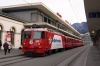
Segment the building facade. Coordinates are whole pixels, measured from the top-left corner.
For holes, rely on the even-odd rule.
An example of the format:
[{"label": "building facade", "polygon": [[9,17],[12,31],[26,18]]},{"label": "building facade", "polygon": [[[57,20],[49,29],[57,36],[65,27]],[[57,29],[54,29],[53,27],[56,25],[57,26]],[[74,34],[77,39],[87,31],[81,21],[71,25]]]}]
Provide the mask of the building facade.
[{"label": "building facade", "polygon": [[0,13],[0,30],[1,28],[0,32],[1,30],[0,34],[0,38],[1,38],[3,43],[5,42],[5,38],[7,31],[12,31],[12,35],[11,40],[12,43],[14,48],[19,48],[21,45],[22,44],[21,41],[22,37],[21,39],[21,34],[24,28],[31,28],[35,26],[35,25],[39,25],[37,26],[44,28],[49,28],[64,34],[65,35],[75,38],[76,38],[81,40],[81,37],[79,32],[78,32],[72,27],[61,18],[61,14],[60,16],[55,13],[51,10],[45,5],[44,4],[39,2],[40,3],[24,4],[18,5],[8,6],[2,7],[2,11]]},{"label": "building facade", "polygon": [[0,16],[0,38],[2,41],[2,43],[4,43],[6,39],[7,30],[8,31],[12,31],[13,33],[11,34],[13,34],[11,38],[12,38],[11,41],[13,45],[13,48],[17,48],[21,46],[21,32],[23,28],[24,28],[23,23],[13,20]]},{"label": "building facade", "polygon": [[84,43],[87,44],[92,44],[92,39],[91,41],[90,34],[89,33],[85,33],[83,36]]}]

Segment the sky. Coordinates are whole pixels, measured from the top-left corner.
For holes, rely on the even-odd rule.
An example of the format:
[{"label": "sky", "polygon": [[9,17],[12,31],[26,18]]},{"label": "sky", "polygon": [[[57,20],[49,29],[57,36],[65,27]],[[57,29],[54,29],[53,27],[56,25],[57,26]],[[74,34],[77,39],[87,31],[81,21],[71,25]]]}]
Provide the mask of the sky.
[{"label": "sky", "polygon": [[0,7],[5,6],[13,5],[22,4],[29,3],[42,2],[43,3],[53,11],[56,13],[58,12],[61,16],[62,14],[62,19],[65,20],[66,20],[71,24],[78,22],[79,23],[88,21],[86,19],[85,13],[83,0],[0,0]]}]

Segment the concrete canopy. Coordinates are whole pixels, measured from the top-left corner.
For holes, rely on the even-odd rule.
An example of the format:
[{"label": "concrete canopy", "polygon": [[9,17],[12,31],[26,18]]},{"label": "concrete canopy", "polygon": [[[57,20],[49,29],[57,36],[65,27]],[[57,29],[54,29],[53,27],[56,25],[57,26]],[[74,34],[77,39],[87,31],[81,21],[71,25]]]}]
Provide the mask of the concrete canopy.
[{"label": "concrete canopy", "polygon": [[100,0],[84,0],[84,3],[86,15],[88,26],[91,38],[95,38],[96,36],[97,34],[98,36],[98,32],[100,29]]}]

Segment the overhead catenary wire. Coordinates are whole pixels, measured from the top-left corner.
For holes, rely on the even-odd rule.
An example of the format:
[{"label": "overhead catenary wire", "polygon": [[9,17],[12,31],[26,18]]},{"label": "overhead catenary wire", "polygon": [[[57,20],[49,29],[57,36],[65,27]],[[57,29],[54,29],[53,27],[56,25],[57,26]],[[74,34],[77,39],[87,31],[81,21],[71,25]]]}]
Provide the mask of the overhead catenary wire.
[{"label": "overhead catenary wire", "polygon": [[29,2],[25,0],[21,0],[24,1],[22,2],[29,3]]},{"label": "overhead catenary wire", "polygon": [[24,0],[15,0],[21,3],[21,1],[24,3],[30,3],[28,1]]},{"label": "overhead catenary wire", "polygon": [[22,3],[21,1],[17,0],[15,1],[19,1],[17,2]]},{"label": "overhead catenary wire", "polygon": [[[77,13],[78,15],[78,13],[75,3],[74,5],[74,1],[72,0],[73,2],[73,4]],[[78,17],[81,22],[80,16]]]},{"label": "overhead catenary wire", "polygon": [[70,5],[71,5],[71,7],[74,13],[78,20],[79,22],[79,19],[71,3],[70,0],[68,0]]}]

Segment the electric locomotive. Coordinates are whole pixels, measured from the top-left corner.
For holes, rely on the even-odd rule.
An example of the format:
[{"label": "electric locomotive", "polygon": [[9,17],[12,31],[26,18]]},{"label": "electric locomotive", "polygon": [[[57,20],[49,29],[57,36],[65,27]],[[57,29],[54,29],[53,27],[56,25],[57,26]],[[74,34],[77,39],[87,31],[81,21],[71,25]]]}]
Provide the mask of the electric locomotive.
[{"label": "electric locomotive", "polygon": [[63,35],[63,34],[56,32],[53,31],[46,28],[36,28],[32,29],[25,29],[23,33],[22,40],[23,46],[22,47],[22,51],[26,56],[35,55],[39,55],[46,56],[46,54],[50,55],[51,53],[65,50],[67,48],[72,48],[76,46],[80,46],[83,45],[83,41],[73,38],[66,36]]}]

